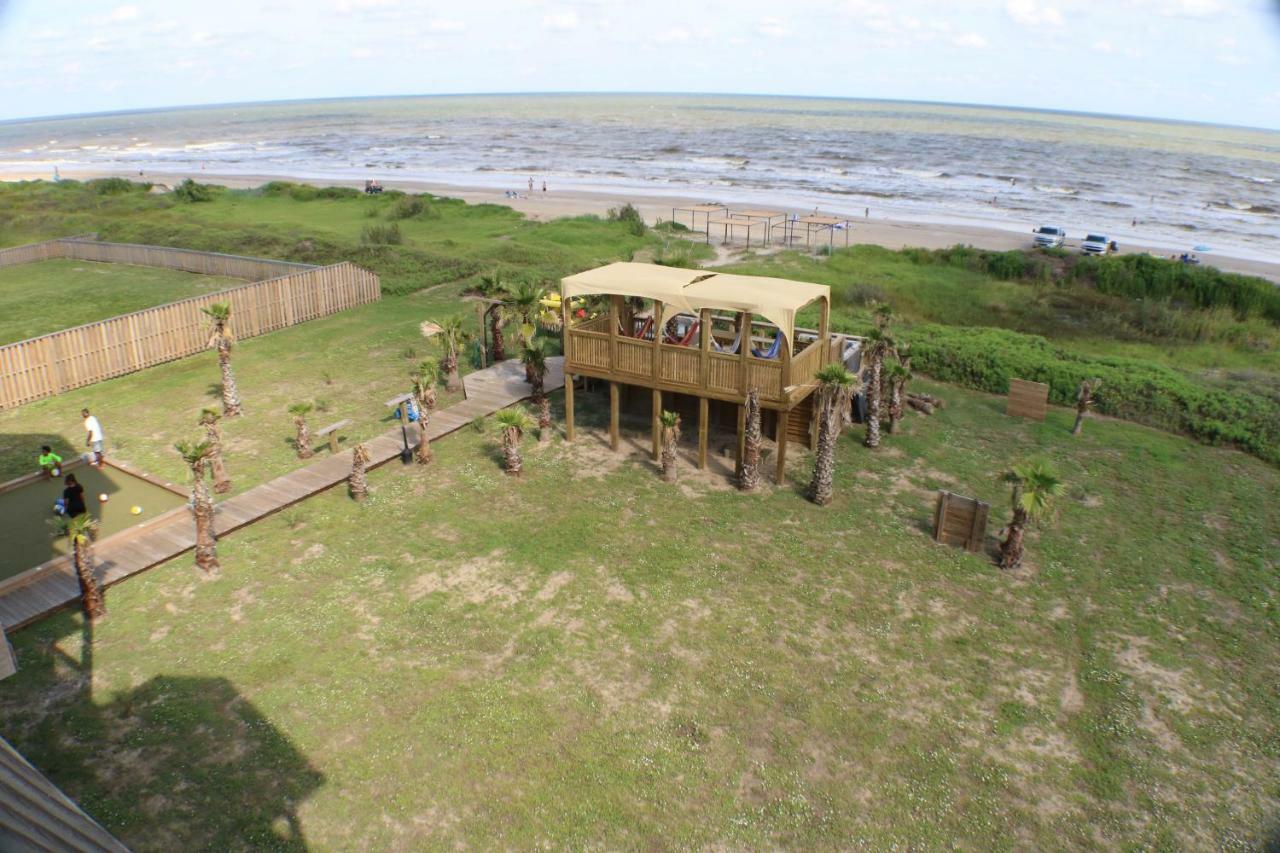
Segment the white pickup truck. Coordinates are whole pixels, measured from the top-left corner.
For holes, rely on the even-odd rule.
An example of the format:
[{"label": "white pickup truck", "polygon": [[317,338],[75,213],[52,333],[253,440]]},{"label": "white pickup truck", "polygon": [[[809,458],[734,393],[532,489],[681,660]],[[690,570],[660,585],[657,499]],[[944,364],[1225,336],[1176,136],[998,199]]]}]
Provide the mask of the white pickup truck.
[{"label": "white pickup truck", "polygon": [[1106,255],[1115,250],[1115,244],[1105,235],[1089,233],[1081,243],[1081,249],[1084,254],[1091,255]]},{"label": "white pickup truck", "polygon": [[1066,233],[1063,228],[1052,226],[1041,226],[1033,231],[1034,246],[1038,248],[1061,248],[1064,244]]}]

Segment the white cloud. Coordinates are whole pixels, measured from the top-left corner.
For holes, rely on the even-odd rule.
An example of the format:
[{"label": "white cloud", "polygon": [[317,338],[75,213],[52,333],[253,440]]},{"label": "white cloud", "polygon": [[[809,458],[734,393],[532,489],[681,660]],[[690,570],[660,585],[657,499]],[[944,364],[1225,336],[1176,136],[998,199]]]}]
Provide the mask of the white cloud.
[{"label": "white cloud", "polygon": [[1110,54],[1115,52],[1115,47],[1108,41],[1104,40],[1094,41],[1091,47],[1091,50],[1096,53],[1105,54]]},{"label": "white cloud", "polygon": [[81,63],[77,61],[73,62],[69,62],[62,65],[60,69],[64,74],[77,74],[81,69]]},{"label": "white cloud", "polygon": [[373,55],[372,49],[367,48],[355,48],[349,51],[350,58],[354,60],[363,60],[370,59]]},{"label": "white cloud", "polygon": [[1055,6],[1041,4],[1035,0],[1007,0],[1005,7],[1007,14],[1017,23],[1024,26],[1046,26],[1057,27],[1063,25],[1063,19],[1061,14]]},{"label": "white cloud", "polygon": [[660,33],[654,37],[656,42],[663,43],[669,43],[684,42],[689,40],[691,33],[686,29],[678,27]]},{"label": "white cloud", "polygon": [[891,12],[890,5],[874,0],[845,0],[840,9],[845,13],[861,17],[877,17],[882,18],[888,16]]},{"label": "white cloud", "polygon": [[116,8],[110,13],[109,20],[116,22],[121,22],[134,20],[139,17],[140,11],[136,5],[123,5]]},{"label": "white cloud", "polygon": [[980,34],[973,32],[968,32],[955,37],[951,40],[956,46],[975,49],[985,49],[989,45],[987,39]]},{"label": "white cloud", "polygon": [[1161,13],[1166,16],[1187,17],[1205,17],[1219,13],[1222,9],[1222,4],[1217,0],[1174,0],[1165,5]]},{"label": "white cloud", "polygon": [[761,35],[772,38],[781,38],[789,35],[790,31],[781,19],[774,17],[765,17],[760,20],[755,30]]},{"label": "white cloud", "polygon": [[541,22],[544,29],[556,31],[571,31],[577,29],[579,21],[576,11],[569,9],[563,9],[547,14]]},{"label": "white cloud", "polygon": [[450,19],[437,19],[428,20],[427,27],[428,31],[434,33],[458,33],[466,31],[467,27],[465,21]]}]

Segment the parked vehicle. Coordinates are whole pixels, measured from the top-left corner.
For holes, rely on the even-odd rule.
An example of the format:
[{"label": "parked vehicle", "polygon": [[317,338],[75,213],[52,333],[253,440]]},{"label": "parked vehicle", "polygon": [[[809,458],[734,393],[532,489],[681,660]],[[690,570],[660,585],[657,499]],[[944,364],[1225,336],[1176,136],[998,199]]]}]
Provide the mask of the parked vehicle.
[{"label": "parked vehicle", "polygon": [[380,182],[376,180],[366,180],[364,190],[365,194],[377,194],[382,192],[383,188]]},{"label": "parked vehicle", "polygon": [[1034,245],[1038,248],[1061,248],[1064,244],[1066,233],[1063,228],[1052,226],[1041,226],[1032,232],[1034,236]]},{"label": "parked vehicle", "polygon": [[1105,255],[1114,250],[1114,243],[1107,236],[1094,233],[1089,233],[1081,243],[1081,249],[1084,254],[1093,255]]}]

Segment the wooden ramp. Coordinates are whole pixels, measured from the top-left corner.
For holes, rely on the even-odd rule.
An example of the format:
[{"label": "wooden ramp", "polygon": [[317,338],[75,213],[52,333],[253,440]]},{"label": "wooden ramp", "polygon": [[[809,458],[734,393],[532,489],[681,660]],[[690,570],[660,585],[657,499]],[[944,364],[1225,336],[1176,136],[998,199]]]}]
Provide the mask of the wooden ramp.
[{"label": "wooden ramp", "polygon": [[[350,454],[344,452],[318,461],[216,504],[215,533],[220,537],[345,481],[351,469]],[[194,548],[195,540],[194,522],[187,513],[176,513],[171,519],[132,535],[125,533],[105,541],[95,549],[99,581],[109,586]],[[524,380],[524,365],[513,359],[464,376],[465,401],[431,415],[427,435],[433,441],[530,396],[530,387]],[[65,559],[25,584],[0,595],[0,623],[7,633],[79,600],[79,586],[69,559]],[[404,445],[399,426],[366,443],[371,455],[370,467],[377,467],[398,457]],[[563,387],[563,358],[549,358],[545,388],[549,393]],[[416,443],[416,436],[410,431],[410,447]]]}]

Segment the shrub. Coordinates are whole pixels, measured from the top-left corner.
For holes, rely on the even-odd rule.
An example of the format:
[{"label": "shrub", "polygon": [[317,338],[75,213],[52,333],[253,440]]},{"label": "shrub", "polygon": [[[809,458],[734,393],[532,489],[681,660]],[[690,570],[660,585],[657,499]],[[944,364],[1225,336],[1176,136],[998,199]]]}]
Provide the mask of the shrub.
[{"label": "shrub", "polygon": [[622,222],[633,236],[642,236],[647,232],[647,227],[641,214],[632,204],[626,203],[620,208],[610,208],[607,213],[608,221]]},{"label": "shrub", "polygon": [[330,186],[328,187],[320,188],[317,193],[318,198],[323,199],[338,200],[364,197],[364,193],[360,190],[350,187]]},{"label": "shrub", "polygon": [[365,226],[362,232],[361,242],[368,245],[400,245],[403,240],[398,224],[384,225],[372,224]]},{"label": "shrub", "polygon": [[212,186],[198,183],[188,177],[174,188],[173,193],[178,202],[191,203],[208,202],[213,200],[214,191]]},{"label": "shrub", "polygon": [[998,394],[1007,393],[1010,379],[1015,377],[1049,384],[1051,401],[1060,405],[1073,405],[1080,382],[1089,378],[1102,378],[1102,386],[1095,399],[1097,412],[1192,436],[1205,443],[1233,445],[1273,463],[1280,463],[1280,402],[1248,391],[1213,388],[1167,367],[1135,359],[1087,356],[1056,348],[1045,338],[997,329],[921,325],[903,335],[910,343],[914,368],[939,379]]},{"label": "shrub", "polygon": [[261,187],[259,191],[262,195],[272,197],[288,195],[293,188],[298,185],[291,182],[285,181],[271,181]]},{"label": "shrub", "polygon": [[135,183],[127,179],[119,177],[111,177],[89,180],[85,185],[91,188],[97,195],[119,195],[134,192],[148,192],[152,187],[152,183]]},{"label": "shrub", "polygon": [[289,197],[295,201],[306,202],[315,200],[319,195],[319,190],[311,185],[300,184],[290,187],[288,193]]},{"label": "shrub", "polygon": [[401,220],[421,216],[431,216],[433,212],[430,203],[419,196],[407,196],[396,201],[387,212],[387,218],[391,220]]}]

